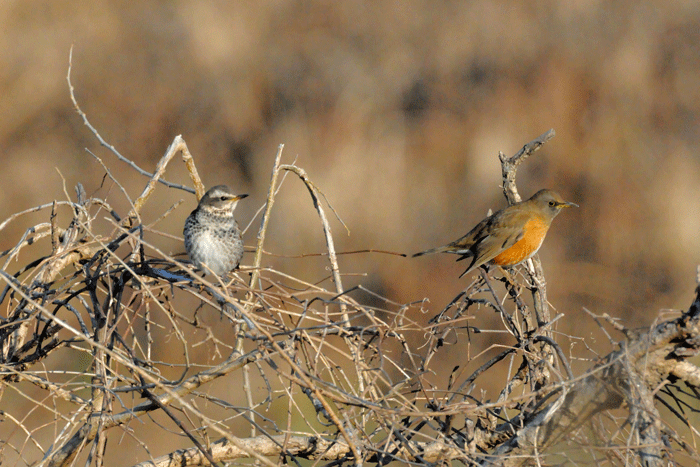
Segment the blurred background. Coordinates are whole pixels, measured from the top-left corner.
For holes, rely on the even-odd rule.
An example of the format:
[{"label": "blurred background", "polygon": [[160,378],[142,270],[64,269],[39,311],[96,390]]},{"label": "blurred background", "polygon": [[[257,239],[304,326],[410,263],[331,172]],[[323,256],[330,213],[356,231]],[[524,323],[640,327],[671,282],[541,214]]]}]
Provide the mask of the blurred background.
[{"label": "blurred background", "polygon": [[[224,183],[251,197],[238,204],[237,219],[245,226],[264,202],[277,146],[284,143],[284,162],[297,160],[339,213],[351,233],[332,220],[338,251],[374,248],[409,254],[446,243],[463,235],[491,209],[504,208],[497,152],[514,155],[523,145],[553,127],[557,136],[519,168],[517,182],[523,198],[546,186],[581,206],[558,216],[540,253],[552,306],[567,316],[559,322],[559,331],[583,337],[594,324],[581,309],[610,314],[629,327],[649,326],[663,309],[685,309],[691,302],[700,255],[700,4],[696,1],[561,1],[527,2],[401,0],[392,2],[269,1],[265,2],[123,1],[74,2],[55,0],[34,2],[2,1],[0,10],[0,146],[2,154],[0,221],[21,210],[67,197],[80,182],[89,194],[106,198],[122,216],[129,210],[126,201],[85,148],[95,151],[134,199],[148,181],[101,147],[72,107],[66,79],[70,46],[74,46],[72,80],[78,102],[104,139],[141,167],[150,172],[177,134],[184,136],[206,186]],[[464,266],[449,255],[408,258],[377,254],[355,254],[340,257],[346,288],[359,283],[401,304],[427,298],[425,322],[468,284],[469,278],[457,279]],[[320,224],[303,184],[289,176],[274,208],[266,250],[280,256],[267,256],[263,263],[313,282],[326,275],[324,259],[283,257],[326,251]],[[185,201],[156,228],[180,238],[185,217],[197,205],[193,194],[160,186],[143,216],[148,224],[176,202]],[[1,232],[0,251],[13,247],[28,227],[49,220],[47,211],[18,218]],[[148,240],[172,254],[185,251],[181,240],[155,235]],[[164,178],[192,186],[183,164],[175,159]],[[246,246],[254,246],[259,219],[245,235]],[[18,264],[32,260],[28,249]]]}]

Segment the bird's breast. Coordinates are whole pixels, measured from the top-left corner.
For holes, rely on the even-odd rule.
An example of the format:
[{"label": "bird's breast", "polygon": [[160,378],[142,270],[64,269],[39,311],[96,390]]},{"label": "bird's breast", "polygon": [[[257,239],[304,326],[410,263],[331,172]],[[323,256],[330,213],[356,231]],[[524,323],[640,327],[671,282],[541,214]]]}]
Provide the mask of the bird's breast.
[{"label": "bird's breast", "polygon": [[539,249],[542,244],[550,224],[537,218],[528,221],[523,228],[523,237],[509,248],[503,251],[493,258],[492,262],[497,265],[505,267],[513,266],[525,261],[534,255]]}]

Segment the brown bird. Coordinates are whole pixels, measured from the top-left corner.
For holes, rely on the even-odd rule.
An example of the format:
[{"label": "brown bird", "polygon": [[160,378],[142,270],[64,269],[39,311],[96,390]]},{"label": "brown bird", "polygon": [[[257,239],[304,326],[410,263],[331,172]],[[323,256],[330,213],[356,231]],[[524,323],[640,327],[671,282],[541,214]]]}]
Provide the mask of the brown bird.
[{"label": "brown bird", "polygon": [[240,230],[234,216],[234,210],[239,200],[249,195],[234,195],[227,185],[219,185],[209,189],[201,199],[196,209],[191,212],[186,221],[183,232],[186,250],[190,258],[195,265],[206,273],[212,272],[221,276],[233,270],[238,266],[243,254],[244,249]]},{"label": "brown bird", "polygon": [[450,244],[414,254],[414,257],[427,254],[444,252],[462,255],[457,262],[471,257],[471,262],[465,272],[460,277],[487,263],[505,267],[510,267],[522,263],[534,255],[539,249],[553,220],[564,207],[579,207],[574,203],[564,201],[562,197],[554,191],[543,189],[534,194],[530,199],[507,207],[484,219],[467,234]]}]

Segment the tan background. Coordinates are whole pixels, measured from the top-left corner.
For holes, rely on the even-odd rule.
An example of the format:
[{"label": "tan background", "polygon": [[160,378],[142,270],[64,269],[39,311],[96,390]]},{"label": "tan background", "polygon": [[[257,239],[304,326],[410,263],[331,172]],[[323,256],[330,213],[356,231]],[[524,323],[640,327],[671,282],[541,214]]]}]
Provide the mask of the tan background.
[{"label": "tan background", "polygon": [[[296,157],[350,228],[349,237],[339,223],[333,223],[338,251],[374,248],[410,253],[451,241],[465,233],[490,209],[503,207],[497,151],[512,155],[524,144],[552,127],[558,135],[520,169],[518,182],[524,197],[548,186],[581,206],[558,217],[541,253],[552,305],[567,316],[559,322],[559,331],[585,337],[593,325],[581,308],[617,316],[629,327],[649,325],[663,308],[686,308],[692,297],[696,267],[700,261],[700,121],[700,3],[693,1],[612,2],[578,1],[526,2],[344,1],[197,2],[73,2],[52,0],[41,2],[2,1],[0,7],[0,150],[2,155],[0,219],[38,204],[64,198],[62,173],[70,196],[79,181],[88,193],[107,198],[123,216],[127,205],[109,180],[100,188],[105,170],[83,150],[87,147],[101,157],[134,198],[147,182],[97,144],[71,106],[66,80],[69,50],[74,45],[72,78],[80,105],[106,140],[144,169],[151,171],[176,134],[184,135],[207,187],[224,182],[250,197],[238,205],[238,218],[245,226],[265,198],[276,147],[284,142],[287,163]],[[429,297],[427,320],[468,283],[451,255],[413,259],[366,254],[340,258],[342,271],[368,275],[346,277],[346,288],[359,283],[401,304]],[[288,179],[275,207],[267,251],[292,256],[325,250],[317,217],[299,180]],[[175,201],[186,200],[158,229],[177,236],[196,199],[185,192],[160,187],[144,216],[151,223]],[[321,260],[268,257],[264,263],[313,282],[324,275]],[[0,250],[12,247],[29,226],[48,219],[48,212],[18,219],[0,233]],[[182,242],[156,236],[148,239],[171,254],[184,250]],[[185,168],[177,161],[165,175],[170,181],[189,183]],[[244,238],[248,247],[254,244],[258,220]],[[32,249],[19,259],[30,262]]]}]

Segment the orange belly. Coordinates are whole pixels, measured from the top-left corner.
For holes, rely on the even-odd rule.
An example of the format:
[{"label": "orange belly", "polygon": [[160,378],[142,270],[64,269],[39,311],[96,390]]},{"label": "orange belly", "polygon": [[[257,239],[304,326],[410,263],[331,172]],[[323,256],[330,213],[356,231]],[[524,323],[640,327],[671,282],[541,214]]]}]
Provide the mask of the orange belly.
[{"label": "orange belly", "polygon": [[549,227],[550,226],[538,219],[528,221],[524,228],[525,233],[522,238],[509,248],[503,251],[490,261],[499,266],[508,267],[513,266],[525,261],[534,255],[540,247],[543,241]]}]

